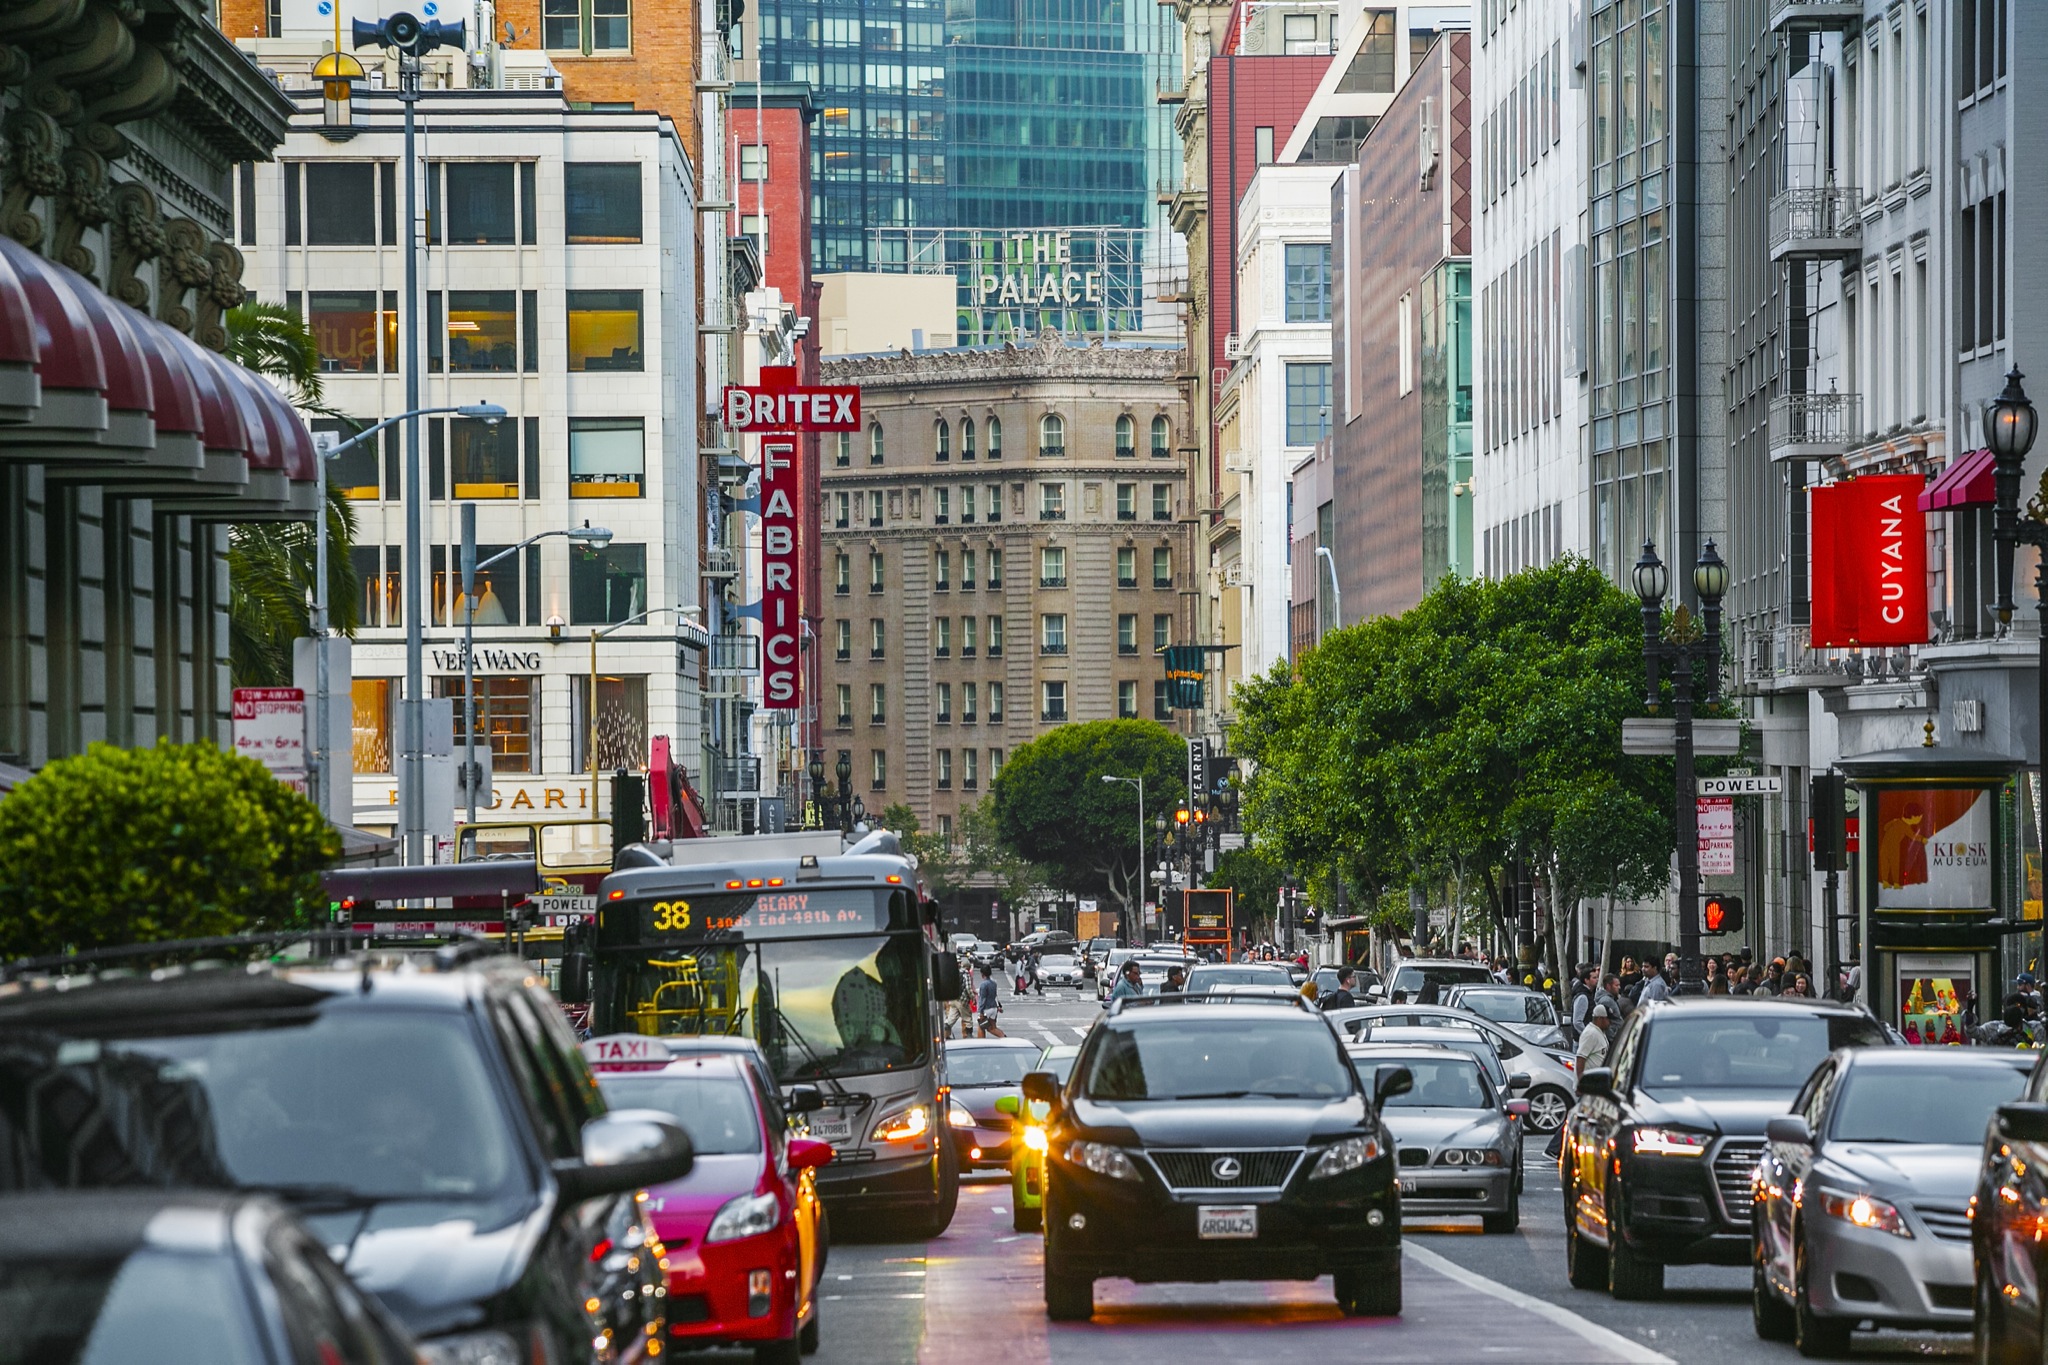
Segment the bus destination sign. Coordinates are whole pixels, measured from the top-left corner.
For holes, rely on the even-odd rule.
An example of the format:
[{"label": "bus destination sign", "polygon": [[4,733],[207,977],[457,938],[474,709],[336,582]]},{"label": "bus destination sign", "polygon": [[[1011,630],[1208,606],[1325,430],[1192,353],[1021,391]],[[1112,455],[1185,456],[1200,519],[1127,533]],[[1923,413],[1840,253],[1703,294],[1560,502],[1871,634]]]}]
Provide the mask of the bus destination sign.
[{"label": "bus destination sign", "polygon": [[741,894],[712,894],[656,898],[632,907],[642,941],[726,938],[760,939],[801,937],[821,934],[874,933],[889,928],[888,899],[870,888],[783,890]]}]

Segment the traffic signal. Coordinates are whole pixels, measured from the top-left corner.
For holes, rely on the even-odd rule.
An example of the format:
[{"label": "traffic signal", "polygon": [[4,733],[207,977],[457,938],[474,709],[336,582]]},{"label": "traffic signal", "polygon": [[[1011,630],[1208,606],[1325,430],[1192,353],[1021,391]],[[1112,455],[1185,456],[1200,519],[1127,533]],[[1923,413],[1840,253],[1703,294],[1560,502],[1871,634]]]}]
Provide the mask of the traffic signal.
[{"label": "traffic signal", "polygon": [[1846,869],[1846,784],[1842,773],[1822,772],[1811,775],[1809,796],[1811,861],[1814,871],[1839,872]]},{"label": "traffic signal", "polygon": [[1744,914],[1743,903],[1739,897],[1715,894],[1704,898],[1702,906],[1702,933],[1717,935],[1738,932],[1744,927]]},{"label": "traffic signal", "polygon": [[1316,933],[1320,931],[1320,911],[1315,905],[1311,904],[1302,906],[1299,916],[1299,922],[1304,931],[1311,933]]}]

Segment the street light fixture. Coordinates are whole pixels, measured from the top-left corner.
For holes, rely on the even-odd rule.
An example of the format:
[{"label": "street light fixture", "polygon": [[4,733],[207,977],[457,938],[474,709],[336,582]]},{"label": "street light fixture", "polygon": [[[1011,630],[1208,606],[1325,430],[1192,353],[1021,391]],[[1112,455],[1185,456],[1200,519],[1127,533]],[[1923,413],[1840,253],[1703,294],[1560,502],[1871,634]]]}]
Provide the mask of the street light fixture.
[{"label": "street light fixture", "polygon": [[[2012,580],[2016,547],[2022,543],[2036,548],[2037,607],[2042,623],[2039,641],[2041,668],[2037,690],[2041,726],[2048,726],[2048,526],[2033,506],[2026,517],[2020,516],[2019,495],[2025,460],[2038,434],[2038,412],[2024,391],[2022,372],[2015,366],[2008,374],[2004,391],[1984,409],[1984,437],[1994,459],[1995,524],[1998,558],[1998,600],[1994,607],[2001,624],[2009,624],[2013,613]],[[2036,743],[2043,758],[2036,789],[2048,785],[2048,728],[2037,728]],[[2044,866],[2048,866],[2048,824],[2042,830]]]},{"label": "street light fixture", "polygon": [[1681,602],[1668,625],[1663,620],[1662,604],[1670,574],[1648,539],[1631,575],[1642,607],[1646,677],[1646,708],[1654,712],[1659,704],[1659,664],[1671,663],[1676,779],[1677,851],[1679,883],[1680,994],[1701,994],[1704,990],[1700,958],[1700,938],[1697,794],[1694,767],[1693,713],[1695,669],[1704,674],[1703,702],[1711,705],[1719,699],[1719,634],[1721,603],[1728,581],[1728,568],[1709,539],[1694,566],[1693,583],[1702,607],[1703,629]]},{"label": "street light fixture", "polygon": [[851,782],[853,767],[850,750],[842,749],[837,752],[835,768],[839,791],[837,809],[842,834],[850,834],[852,830]]},{"label": "street light fixture", "polygon": [[[811,750],[807,770],[811,785],[812,799],[817,808],[818,827],[823,829],[826,816],[826,807],[827,799],[824,786],[825,766],[822,750]],[[807,821],[806,828],[811,827]]]}]

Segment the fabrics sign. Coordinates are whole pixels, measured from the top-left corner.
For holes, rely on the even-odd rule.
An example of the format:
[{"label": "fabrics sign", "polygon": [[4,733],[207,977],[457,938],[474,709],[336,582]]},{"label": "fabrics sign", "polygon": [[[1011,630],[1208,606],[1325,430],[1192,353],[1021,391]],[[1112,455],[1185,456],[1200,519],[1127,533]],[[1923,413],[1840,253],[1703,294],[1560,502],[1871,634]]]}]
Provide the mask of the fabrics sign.
[{"label": "fabrics sign", "polygon": [[1926,482],[1920,474],[1863,477],[1811,489],[1811,646],[1818,648],[1910,645],[1929,641],[1925,515],[1917,504]]},{"label": "fabrics sign", "polygon": [[801,503],[798,444],[793,438],[767,437],[762,441],[761,524],[763,566],[761,606],[764,705],[769,709],[798,709],[801,699],[801,670],[798,507]]}]

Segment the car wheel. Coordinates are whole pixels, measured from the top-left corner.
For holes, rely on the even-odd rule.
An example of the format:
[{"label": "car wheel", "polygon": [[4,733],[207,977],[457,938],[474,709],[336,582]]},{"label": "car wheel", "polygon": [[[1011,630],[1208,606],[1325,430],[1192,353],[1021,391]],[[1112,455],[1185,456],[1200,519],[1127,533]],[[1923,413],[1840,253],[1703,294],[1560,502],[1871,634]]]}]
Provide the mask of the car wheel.
[{"label": "car wheel", "polygon": [[1590,1243],[1576,1227],[1576,1188],[1569,1182],[1566,1186],[1566,1222],[1568,1282],[1575,1288],[1595,1291],[1605,1289],[1607,1284],[1606,1249]]},{"label": "car wheel", "polygon": [[1664,1268],[1662,1264],[1647,1260],[1627,1244],[1624,1221],[1616,1218],[1613,1202],[1610,1198],[1608,1209],[1608,1288],[1612,1297],[1621,1301],[1651,1300],[1662,1297],[1664,1286]]},{"label": "car wheel", "polygon": [[1813,1311],[1807,1276],[1807,1260],[1803,1234],[1795,1227],[1795,1266],[1793,1311],[1795,1322],[1794,1342],[1801,1355],[1810,1358],[1831,1359],[1848,1354],[1853,1321],[1821,1315]]},{"label": "car wheel", "polygon": [[1336,1301],[1348,1316],[1373,1317],[1395,1317],[1402,1313],[1402,1262],[1397,1252],[1376,1269],[1339,1271],[1333,1277]]},{"label": "car wheel", "polygon": [[918,1236],[927,1239],[937,1238],[945,1233],[953,1219],[957,1206],[960,1181],[957,1155],[949,1142],[941,1145],[939,1153],[939,1181],[938,1202],[923,1215],[916,1230]]},{"label": "car wheel", "polygon": [[[1977,1365],[2020,1365],[2024,1355],[2012,1338],[2003,1295],[1997,1292],[1989,1274],[1980,1268],[1975,1275],[1973,1342],[1973,1358]],[[2044,1332],[2043,1341],[2048,1344],[2048,1332]]]},{"label": "car wheel", "polygon": [[1058,1267],[1057,1258],[1049,1252],[1045,1258],[1044,1273],[1044,1296],[1047,1316],[1051,1321],[1080,1322],[1089,1320],[1093,1314],[1093,1278],[1088,1276],[1063,1273]]},{"label": "car wheel", "polygon": [[1545,1134],[1554,1133],[1560,1129],[1573,1104],[1572,1097],[1556,1086],[1541,1086],[1530,1091],[1527,1097],[1530,1106],[1528,1121],[1534,1131]]},{"label": "car wheel", "polygon": [[814,1294],[810,1319],[800,1328],[798,1339],[801,1354],[808,1355],[816,1353],[821,1345],[821,1326],[822,1304]]},{"label": "car wheel", "polygon": [[1482,1213],[1482,1229],[1485,1234],[1506,1234],[1515,1232],[1519,1225],[1519,1192],[1511,1190],[1504,1210],[1498,1213]]},{"label": "car wheel", "polygon": [[1771,1341],[1791,1341],[1796,1333],[1792,1309],[1770,1287],[1760,1226],[1754,1227],[1752,1242],[1752,1314],[1755,1333],[1761,1339]]}]

